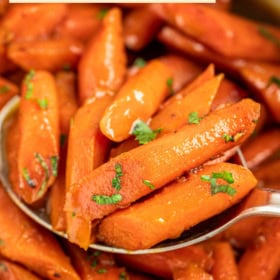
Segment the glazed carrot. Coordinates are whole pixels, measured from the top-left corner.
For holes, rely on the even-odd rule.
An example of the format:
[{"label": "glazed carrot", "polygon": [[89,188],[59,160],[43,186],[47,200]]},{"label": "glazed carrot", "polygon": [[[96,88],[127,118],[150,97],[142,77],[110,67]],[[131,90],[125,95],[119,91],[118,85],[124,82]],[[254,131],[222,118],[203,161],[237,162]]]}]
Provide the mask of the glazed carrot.
[{"label": "glazed carrot", "polygon": [[161,128],[161,135],[172,132],[176,132],[176,130],[180,128],[187,123],[191,123],[189,119],[191,114],[196,113],[199,118],[204,116],[209,113],[212,103],[213,99],[214,99],[223,78],[222,74],[218,76],[211,79],[207,82],[201,84],[201,86],[190,92],[188,86],[185,88],[188,93],[183,90],[177,94],[175,98],[171,101],[159,112],[153,117],[149,125],[153,129]]},{"label": "glazed carrot", "polygon": [[[249,217],[245,219],[240,221],[233,225],[223,233],[224,238],[230,241],[236,247],[240,248],[244,248],[248,247],[255,238],[258,233],[258,229],[261,224],[266,218],[262,216],[258,216],[254,217]],[[263,191],[259,188],[255,188],[252,192],[245,200],[242,206],[244,209],[256,206],[263,205],[267,202],[268,198],[268,193]]]},{"label": "glazed carrot", "polygon": [[106,14],[103,20],[102,25],[98,33],[94,35],[88,44],[80,60],[78,69],[79,75],[79,97],[81,105],[89,98],[93,96],[101,96],[105,90],[106,93],[109,90],[113,92],[117,91],[122,84],[125,77],[126,69],[126,55],[122,32],[121,10],[117,8],[113,8]]},{"label": "glazed carrot", "polygon": [[207,249],[203,244],[199,244],[175,250],[162,253],[158,253],[139,255],[132,255],[126,254],[116,255],[116,259],[122,264],[137,271],[141,271],[156,276],[171,279],[174,270],[182,268],[192,263],[197,263],[203,270],[209,271],[213,264],[212,252]]},{"label": "glazed carrot", "polygon": [[110,139],[116,142],[120,142],[129,137],[134,122],[140,119],[140,120],[147,121],[156,111],[163,100],[170,92],[168,88],[168,80],[173,76],[167,67],[161,62],[156,59],[151,61],[135,75],[131,77],[127,81],[121,88],[113,102],[105,111],[100,123],[100,128],[103,134]]},{"label": "glazed carrot", "polygon": [[18,177],[19,183],[15,190],[20,197],[26,202],[31,204],[41,199],[45,194],[48,189],[53,183],[57,175],[57,171],[59,156],[58,142],[59,134],[58,105],[55,81],[52,75],[47,72],[41,71],[31,71],[26,77],[22,86],[22,97],[19,110],[20,131],[20,135],[18,157]]},{"label": "glazed carrot", "polygon": [[130,279],[124,267],[118,267],[115,262],[112,254],[95,250],[90,250],[87,252],[73,245],[68,243],[67,248],[70,254],[74,266],[82,280],[92,279],[103,280],[110,279],[114,280],[126,279]]},{"label": "glazed carrot", "polygon": [[248,248],[242,256],[238,265],[241,280],[262,279],[266,280],[275,279],[276,276],[279,270],[280,262],[280,248],[276,245],[279,244],[280,232],[280,218],[271,218],[264,221],[261,228],[258,232],[258,236],[255,240],[253,244]]},{"label": "glazed carrot", "polygon": [[[227,57],[252,59],[259,60],[279,61],[279,46],[267,38],[263,33],[263,29],[270,33],[279,40],[280,36],[280,30],[271,26],[264,25],[223,11],[202,5],[188,4],[190,5],[174,4],[155,4],[153,7],[155,12],[166,21],[177,28],[181,31],[189,36],[194,38],[216,52]],[[178,20],[179,16],[181,20]]]},{"label": "glazed carrot", "polygon": [[[125,43],[127,48],[135,51],[139,51],[145,47],[151,42],[155,35],[158,31],[161,25],[162,20],[149,8],[150,6],[134,9],[127,13],[124,19],[124,33]],[[141,24],[138,23],[141,22]]]},{"label": "glazed carrot", "polygon": [[1,29],[6,39],[6,43],[13,41],[28,41],[41,38],[43,39],[49,36],[54,30],[56,26],[66,16],[68,8],[66,4],[36,4],[15,4],[11,5],[5,14],[1,22]]},{"label": "glazed carrot", "polygon": [[15,70],[16,66],[8,59],[6,51],[7,51],[7,47],[5,46],[3,42],[1,42],[1,33],[0,35],[0,74]]},{"label": "glazed carrot", "polygon": [[39,41],[23,42],[15,42],[10,44],[7,52],[8,58],[21,68],[27,71],[30,69],[51,71],[51,72],[60,70],[67,67],[71,69],[76,67],[79,59],[83,51],[83,44],[79,41],[71,39],[52,39],[50,40]]},{"label": "glazed carrot", "polygon": [[0,279],[5,280],[38,280],[42,279],[36,276],[28,270],[24,268],[19,265],[6,260],[0,259]]},{"label": "glazed carrot", "polygon": [[234,252],[229,242],[214,242],[213,244],[214,260],[214,264],[212,269],[211,272],[215,280],[239,280],[239,275],[237,265],[235,258]]},{"label": "glazed carrot", "polygon": [[[112,96],[108,95],[98,98],[89,99],[82,107],[80,107],[72,121],[71,126],[68,144],[66,176],[66,191],[69,191],[70,186],[79,181],[81,177],[85,176],[105,161],[108,151],[111,142],[100,132],[99,123],[101,117],[105,109],[112,102]],[[73,213],[66,213],[67,225],[67,233],[69,241],[81,244],[89,244],[91,236],[90,225],[83,217],[73,217]]]},{"label": "glazed carrot", "polygon": [[[240,73],[243,80],[248,86],[264,103],[268,108],[274,120],[279,123],[280,121],[280,102],[278,98],[280,91],[279,81],[280,73],[280,67],[277,65],[265,63],[248,63],[241,67],[240,68]],[[278,83],[276,82],[278,78]]]},{"label": "glazed carrot", "polygon": [[21,211],[10,199],[7,195],[2,186],[0,186],[0,219],[1,229],[0,238],[1,242],[0,249],[0,255],[8,259],[23,265],[25,266],[39,275],[43,278],[56,280],[59,274],[61,279],[70,280],[78,280],[79,278],[75,271],[72,267],[68,258],[64,253],[59,244],[52,234],[25,216]]},{"label": "glazed carrot", "polygon": [[173,275],[173,279],[176,280],[192,279],[193,280],[214,280],[213,276],[205,271],[200,267],[196,264],[195,264],[192,263],[187,266],[186,267],[174,270]]},{"label": "glazed carrot", "polygon": [[[217,163],[219,164],[206,166],[195,174],[190,175],[188,179],[184,182],[173,183],[152,197],[141,202],[135,204],[126,209],[118,211],[104,218],[98,226],[97,239],[107,244],[131,250],[149,248],[164,240],[178,237],[182,232],[203,221],[221,212],[240,201],[252,188],[254,188],[257,182],[252,173],[241,166],[228,163]],[[229,185],[223,180],[216,184],[220,185],[225,184],[235,189],[234,194],[222,193],[213,193],[208,182],[203,181],[201,177],[226,172],[233,177],[232,183]]]},{"label": "glazed carrot", "polygon": [[0,16],[2,16],[6,11],[8,7],[9,1],[7,0],[2,0],[0,3]]},{"label": "glazed carrot", "polygon": [[[81,178],[76,184],[72,185],[67,194],[65,211],[69,213],[75,213],[75,217],[81,217],[89,221],[95,221],[99,219],[121,207],[127,206],[132,202],[175,179],[185,171],[198,166],[210,158],[241,143],[252,133],[255,125],[254,120],[258,119],[259,111],[259,105],[250,99],[245,99],[240,102],[214,112],[202,119],[198,125],[186,125],[174,134],[169,134],[116,157],[94,170],[89,174]],[[227,141],[228,136],[234,137],[234,141]],[[233,113],[237,118],[232,118]]]},{"label": "glazed carrot", "polygon": [[261,186],[267,186],[268,188],[268,184],[274,184],[278,182],[279,182],[280,178],[279,170],[280,164],[280,160],[279,158],[272,161],[270,161],[262,165],[257,169],[254,172],[255,175],[258,179]]},{"label": "glazed carrot", "polygon": [[87,4],[80,4],[76,3],[74,4],[68,4],[69,8],[66,17],[57,27],[55,31],[54,37],[61,38],[74,38],[82,41],[86,43],[95,31],[100,27],[102,18],[105,13],[105,9],[101,5]]},{"label": "glazed carrot", "polygon": [[0,78],[0,110],[11,98],[19,93],[19,89],[16,85],[5,79],[1,77]]}]

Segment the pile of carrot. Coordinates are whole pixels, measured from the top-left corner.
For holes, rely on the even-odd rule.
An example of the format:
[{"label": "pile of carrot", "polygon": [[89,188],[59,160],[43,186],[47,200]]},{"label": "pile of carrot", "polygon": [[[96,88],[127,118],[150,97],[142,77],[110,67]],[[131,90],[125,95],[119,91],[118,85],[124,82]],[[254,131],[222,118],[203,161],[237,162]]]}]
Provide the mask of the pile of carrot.
[{"label": "pile of carrot", "polygon": [[[279,250],[280,218],[252,217],[237,223],[221,234],[205,242],[169,252],[146,255],[126,255],[105,253],[87,248],[91,243],[102,244],[131,251],[151,248],[166,240],[178,238],[183,232],[241,202],[240,207],[262,205],[268,200],[261,187],[279,190],[280,144],[280,29],[276,26],[243,18],[231,12],[232,0],[206,4],[9,4],[7,0],[0,3],[0,110],[15,96],[20,96],[20,106],[7,125],[6,148],[10,182],[17,196],[31,208],[46,208],[53,229],[67,234],[67,240],[60,240],[26,216],[11,201],[4,189],[0,187],[0,279],[123,279],[233,279],[275,279],[280,272]],[[236,153],[237,147],[242,150],[248,166],[244,167]]]}]

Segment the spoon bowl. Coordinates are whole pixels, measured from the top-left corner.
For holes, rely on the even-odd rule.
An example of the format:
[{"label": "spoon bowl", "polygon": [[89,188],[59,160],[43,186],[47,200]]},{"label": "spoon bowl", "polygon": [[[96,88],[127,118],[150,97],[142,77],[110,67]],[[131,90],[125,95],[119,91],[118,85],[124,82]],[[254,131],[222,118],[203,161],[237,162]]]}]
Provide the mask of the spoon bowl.
[{"label": "spoon bowl", "polygon": [[[240,203],[217,215],[201,223],[186,231],[178,238],[165,241],[152,248],[132,251],[120,248],[116,248],[101,244],[91,244],[90,248],[102,251],[123,254],[146,254],[164,252],[173,250],[196,244],[206,240],[220,233],[235,223],[247,217],[258,215],[275,216],[280,216],[280,192],[265,188],[261,188],[260,191],[264,192],[267,198],[264,204],[249,208],[244,207],[244,198]],[[3,108],[0,113],[0,130],[1,135],[0,140],[0,179],[9,196],[16,205],[28,216],[37,223],[52,232],[67,239],[67,235],[63,232],[54,230],[51,224],[45,208],[38,209],[34,209],[22,201],[13,190],[9,177],[9,172],[5,149],[6,127],[7,122],[16,111],[18,108],[20,99],[17,95],[9,101]],[[237,152],[243,165],[246,166],[246,162],[239,148]],[[251,195],[251,193],[247,195],[247,197]]]}]

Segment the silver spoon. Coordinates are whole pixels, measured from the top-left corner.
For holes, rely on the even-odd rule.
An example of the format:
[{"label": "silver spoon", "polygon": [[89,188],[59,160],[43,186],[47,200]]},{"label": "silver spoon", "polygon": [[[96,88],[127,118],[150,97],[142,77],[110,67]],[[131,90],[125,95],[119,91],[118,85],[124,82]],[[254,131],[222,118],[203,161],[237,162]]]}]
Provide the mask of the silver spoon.
[{"label": "silver spoon", "polygon": [[[242,206],[242,202],[239,204],[234,206],[220,214],[205,221],[184,232],[179,238],[165,241],[154,247],[149,249],[144,249],[132,251],[120,248],[112,247],[100,244],[91,244],[90,247],[97,250],[108,252],[126,254],[144,254],[164,252],[173,250],[196,244],[200,242],[205,241],[214,236],[220,233],[238,221],[247,217],[259,215],[274,216],[280,216],[280,192],[269,189],[264,188],[260,189],[267,194],[267,200],[264,206],[262,205],[245,209]],[[57,231],[53,229],[49,219],[44,209],[35,210],[23,202],[14,192],[10,183],[8,173],[8,167],[5,150],[5,125],[8,119],[15,113],[18,108],[20,99],[17,95],[9,101],[3,108],[0,113],[0,132],[2,137],[0,137],[0,179],[8,194],[13,201],[23,212],[37,223],[54,233],[62,237],[67,238],[67,235],[63,232]],[[237,151],[243,165],[246,166],[246,162],[239,148]]]}]

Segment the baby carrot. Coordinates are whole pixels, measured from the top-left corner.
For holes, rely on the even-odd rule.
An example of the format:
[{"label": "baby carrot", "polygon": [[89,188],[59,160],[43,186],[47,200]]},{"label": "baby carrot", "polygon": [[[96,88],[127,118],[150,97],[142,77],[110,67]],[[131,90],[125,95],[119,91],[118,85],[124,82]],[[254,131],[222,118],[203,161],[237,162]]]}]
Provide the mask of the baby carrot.
[{"label": "baby carrot", "polygon": [[186,279],[199,280],[212,280],[217,279],[212,277],[212,275],[208,273],[196,264],[192,263],[183,268],[177,269],[173,271],[173,280],[182,280]]},{"label": "baby carrot", "polygon": [[[198,166],[206,161],[210,158],[241,143],[253,132],[255,125],[255,121],[259,115],[259,105],[250,99],[245,99],[237,103],[227,107],[213,112],[200,121],[197,125],[186,125],[174,134],[168,134],[162,137],[116,157],[94,170],[88,175],[83,177],[75,184],[71,186],[67,194],[65,210],[89,221],[95,221],[111,213],[117,209],[125,206],[156,189],[160,188],[180,175],[185,171]],[[233,137],[233,141],[229,140]]]},{"label": "baby carrot", "polygon": [[7,52],[8,58],[21,68],[27,71],[30,69],[51,71],[52,72],[61,70],[64,68],[76,68],[79,59],[83,51],[84,46],[81,42],[76,40],[70,39],[52,39],[50,40],[39,41],[23,42],[12,42],[9,46]]},{"label": "baby carrot", "polygon": [[[185,182],[174,183],[168,186],[152,197],[142,202],[137,203],[126,209],[118,211],[104,218],[98,227],[97,238],[101,241],[114,246],[131,250],[149,248],[166,239],[178,237],[183,231],[188,229],[202,221],[215,215],[223,211],[238,202],[256,185],[257,181],[250,171],[241,166],[228,163],[220,163],[207,166],[195,174],[191,174]],[[223,179],[214,186],[207,181],[202,180],[205,176],[211,178],[212,174],[224,174],[222,173],[231,174],[232,179],[230,183]],[[225,191],[219,191],[216,193],[212,190],[219,185],[226,186],[234,192],[230,194]]]},{"label": "baby carrot", "polygon": [[102,25],[98,32],[90,40],[80,60],[78,68],[79,76],[79,98],[82,105],[88,98],[101,95],[109,90],[113,92],[117,91],[122,84],[126,73],[126,56],[123,35],[121,16],[121,10],[118,8],[113,8],[108,11],[103,20]]},{"label": "baby carrot", "polygon": [[131,77],[126,82],[119,91],[111,105],[106,109],[100,123],[100,128],[103,134],[110,139],[117,142],[120,142],[129,137],[134,122],[140,119],[146,121],[155,113],[161,103],[168,94],[169,93],[168,84],[168,80],[173,78],[171,73],[167,67],[161,62],[156,59],[151,61],[135,75]]},{"label": "baby carrot", "polygon": [[58,105],[55,81],[52,75],[47,72],[41,71],[30,71],[23,82],[22,91],[22,96],[19,109],[20,135],[18,157],[18,173],[19,183],[16,187],[16,191],[23,200],[30,204],[42,198],[53,183],[57,175],[58,162],[59,158],[59,141],[58,143],[59,133]]},{"label": "baby carrot", "polygon": [[11,98],[19,93],[19,89],[16,85],[5,79],[1,77],[0,78],[0,110],[6,103],[6,102],[10,100]]}]

